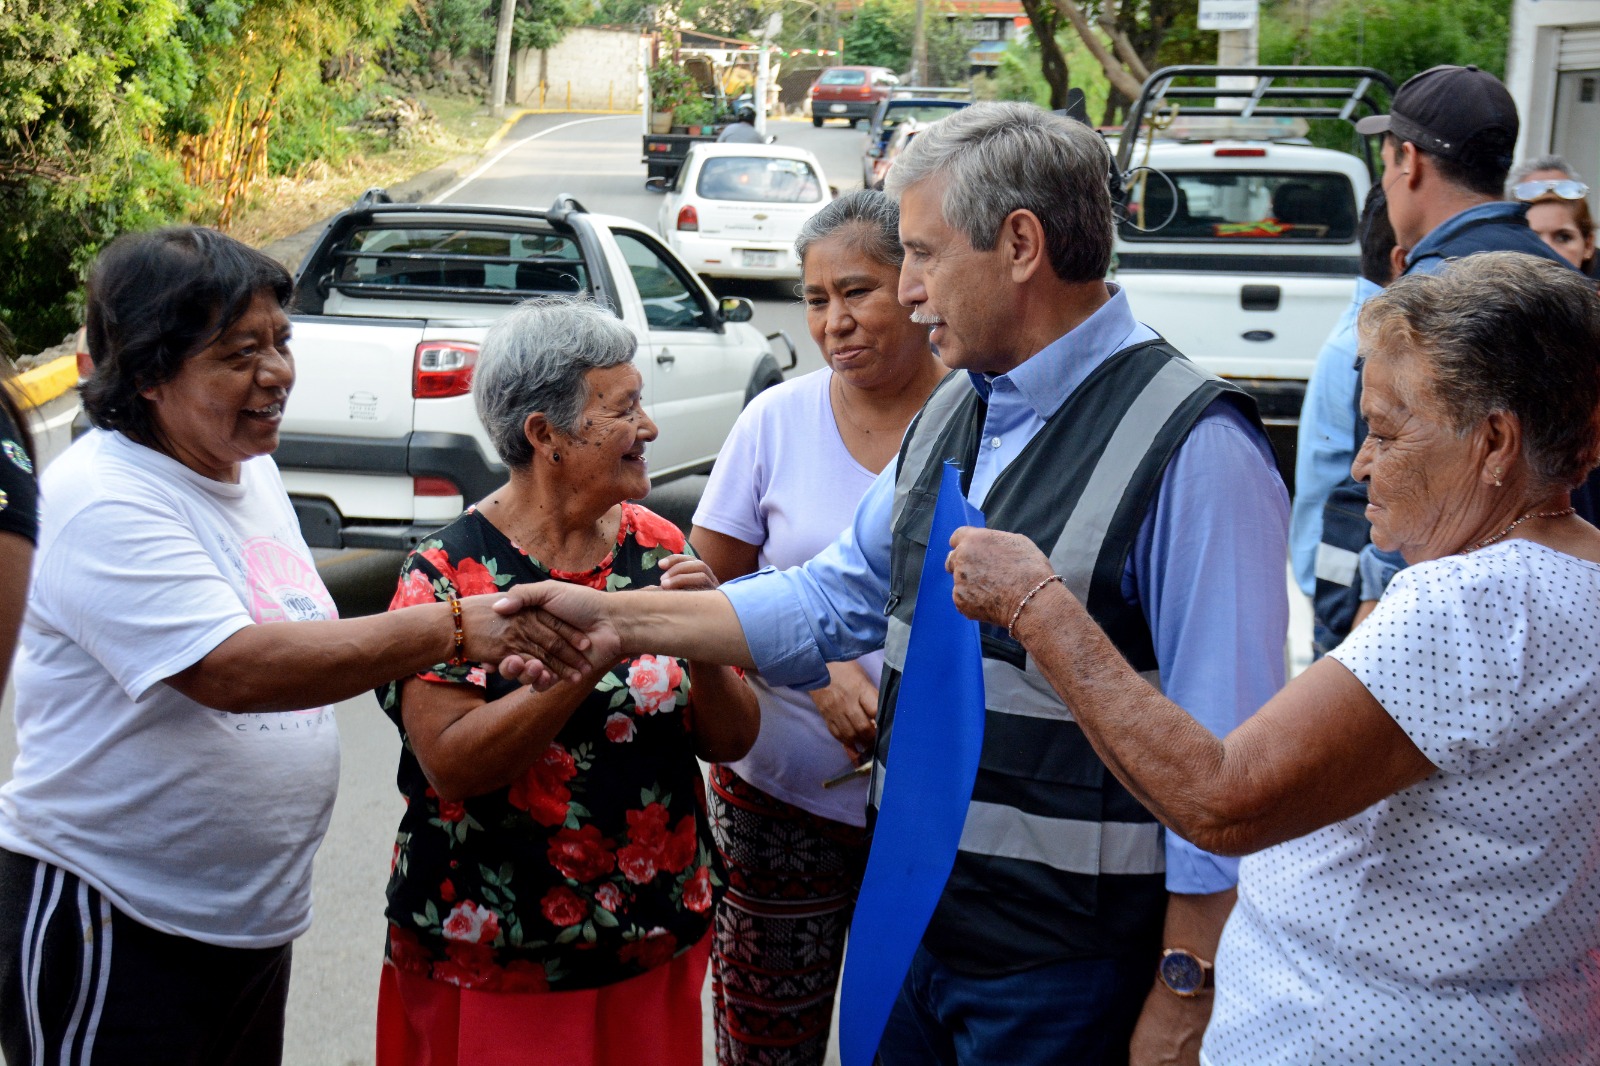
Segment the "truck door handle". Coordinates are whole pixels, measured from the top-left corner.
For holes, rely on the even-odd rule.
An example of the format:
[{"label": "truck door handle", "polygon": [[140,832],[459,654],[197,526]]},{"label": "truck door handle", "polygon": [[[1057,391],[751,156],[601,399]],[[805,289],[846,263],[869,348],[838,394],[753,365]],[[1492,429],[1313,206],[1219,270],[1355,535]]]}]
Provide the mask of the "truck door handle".
[{"label": "truck door handle", "polygon": [[669,349],[664,348],[656,355],[656,362],[660,365],[666,366],[675,363],[675,356],[672,355]]},{"label": "truck door handle", "polygon": [[1281,298],[1281,287],[1273,284],[1246,284],[1241,287],[1241,309],[1247,311],[1275,311],[1279,309]]}]

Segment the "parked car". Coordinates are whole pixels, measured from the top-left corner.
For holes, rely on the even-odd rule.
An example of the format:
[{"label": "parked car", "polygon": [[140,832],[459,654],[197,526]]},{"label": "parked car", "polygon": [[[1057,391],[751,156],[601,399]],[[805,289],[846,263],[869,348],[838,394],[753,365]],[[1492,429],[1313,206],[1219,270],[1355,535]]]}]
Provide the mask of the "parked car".
[{"label": "parked car", "polygon": [[707,277],[798,279],[802,271],[792,246],[802,225],[832,198],[818,158],[806,149],[781,145],[731,144],[694,146],[675,183],[668,190],[659,210],[658,228],[674,252],[695,271]]},{"label": "parked car", "polygon": [[913,119],[924,124],[935,121],[970,104],[970,92],[967,99],[954,96],[908,96],[892,95],[879,103],[869,123],[862,165],[863,183],[870,188],[877,179],[877,162],[883,158],[896,127],[905,119]]},{"label": "parked car", "polygon": [[809,91],[813,127],[821,127],[826,119],[835,118],[844,119],[852,126],[864,119],[870,119],[879,104],[899,83],[898,77],[886,67],[842,66],[823,69]]},{"label": "parked car", "polygon": [[502,483],[507,475],[478,420],[469,391],[481,340],[488,327],[518,300],[542,294],[587,294],[609,306],[638,338],[637,366],[644,378],[644,403],[662,431],[647,452],[653,482],[708,469],[740,411],[758,392],[782,381],[782,370],[764,337],[748,324],[754,309],[745,298],[715,299],[692,272],[648,229],[628,219],[592,214],[566,195],[547,210],[465,205],[389,204],[370,194],[331,221],[299,270],[292,316],[298,381],[284,416],[276,460],[310,546],[408,548]]}]

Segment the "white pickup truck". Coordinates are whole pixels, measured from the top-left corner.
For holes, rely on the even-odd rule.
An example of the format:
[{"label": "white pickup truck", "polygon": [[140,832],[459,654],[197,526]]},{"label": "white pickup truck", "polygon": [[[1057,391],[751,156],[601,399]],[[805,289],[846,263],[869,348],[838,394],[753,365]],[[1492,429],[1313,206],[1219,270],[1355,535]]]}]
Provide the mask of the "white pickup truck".
[{"label": "white pickup truck", "polygon": [[661,430],[647,452],[655,483],[708,469],[740,411],[758,392],[784,380],[769,340],[782,339],[793,366],[793,347],[781,333],[765,337],[748,324],[754,308],[745,298],[716,298],[648,228],[626,219],[589,213],[568,195],[546,210],[464,205],[391,204],[375,189],[331,222],[299,269],[292,318],[297,377],[275,455],[308,544],[315,547],[409,548],[503,482],[507,475],[479,423],[469,391],[479,345],[488,327],[517,301],[542,294],[587,294],[611,308],[636,335],[647,409]]},{"label": "white pickup truck", "polygon": [[[1131,110],[1129,126],[1115,146],[1127,189],[1126,220],[1118,226],[1113,279],[1127,291],[1134,313],[1192,359],[1247,389],[1255,397],[1291,488],[1295,431],[1305,388],[1322,343],[1349,303],[1359,271],[1359,214],[1373,179],[1371,146],[1361,156],[1305,143],[1306,119],[1356,119],[1383,106],[1373,89],[1394,90],[1388,77],[1366,68],[1250,68],[1174,67],[1155,72]],[[1151,117],[1157,129],[1140,128]]]}]

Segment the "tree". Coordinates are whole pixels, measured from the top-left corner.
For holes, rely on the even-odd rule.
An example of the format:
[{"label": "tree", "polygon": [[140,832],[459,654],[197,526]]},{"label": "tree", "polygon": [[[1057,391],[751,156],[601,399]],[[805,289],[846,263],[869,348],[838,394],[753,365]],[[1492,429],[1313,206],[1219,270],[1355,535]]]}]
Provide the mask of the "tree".
[{"label": "tree", "polygon": [[1048,86],[1049,92],[1048,104],[1052,110],[1067,107],[1067,95],[1070,88],[1070,68],[1057,36],[1066,25],[1064,17],[1050,0],[1021,0],[1033,30],[1032,38],[1038,49],[1041,72]]},{"label": "tree", "polygon": [[[844,30],[844,57],[846,62],[856,65],[884,66],[897,71],[906,71],[910,67],[912,30],[915,14],[913,4],[907,0],[864,0]],[[927,26],[928,78],[934,84],[963,84],[969,80],[969,40],[962,34],[958,25],[937,6],[929,5]]]},{"label": "tree", "polygon": [[1215,55],[1215,39],[1196,30],[1197,0],[1145,0],[1141,3],[1113,0],[1053,0],[1055,7],[1076,32],[1080,40],[1108,78],[1111,89],[1101,123],[1109,125],[1137,95],[1153,69],[1174,63],[1211,62]]},{"label": "tree", "polygon": [[1472,64],[1503,77],[1508,40],[1511,0],[1338,0],[1330,7],[1314,6],[1305,0],[1271,0],[1263,7],[1260,46],[1263,63],[1372,66],[1389,74],[1398,83],[1437,64]]}]

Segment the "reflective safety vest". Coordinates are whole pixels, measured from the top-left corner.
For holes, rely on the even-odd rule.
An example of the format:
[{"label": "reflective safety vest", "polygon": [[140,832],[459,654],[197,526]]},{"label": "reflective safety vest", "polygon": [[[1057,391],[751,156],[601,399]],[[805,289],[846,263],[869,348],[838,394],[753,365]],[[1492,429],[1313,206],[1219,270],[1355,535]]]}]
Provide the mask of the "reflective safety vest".
[{"label": "reflective safety vest", "polygon": [[1285,223],[1269,218],[1255,221],[1232,223],[1215,223],[1213,227],[1215,237],[1277,237],[1283,235],[1293,228],[1292,224]]},{"label": "reflective safety vest", "polygon": [[[1061,699],[1006,630],[983,626],[982,635],[987,731],[954,869],[922,943],[945,964],[974,975],[1012,973],[1068,959],[1157,949],[1166,902],[1164,829],[1104,766]],[[1160,678],[1152,635],[1140,607],[1127,603],[1121,588],[1126,562],[1171,458],[1205,408],[1222,397],[1259,425],[1253,399],[1197,367],[1161,340],[1121,350],[1090,374],[996,480],[982,504],[988,527],[1029,535],[1134,668],[1159,688]],[[879,741],[869,804],[870,821],[893,765],[892,736],[896,704],[942,465],[947,458],[961,466],[967,489],[987,409],[967,374],[947,375],[908,430],[897,464],[884,673],[880,690]]]}]

